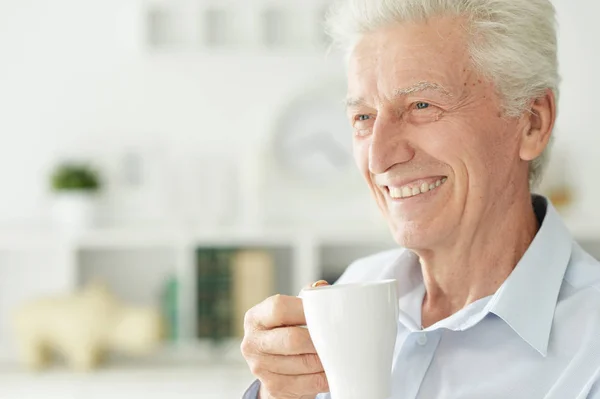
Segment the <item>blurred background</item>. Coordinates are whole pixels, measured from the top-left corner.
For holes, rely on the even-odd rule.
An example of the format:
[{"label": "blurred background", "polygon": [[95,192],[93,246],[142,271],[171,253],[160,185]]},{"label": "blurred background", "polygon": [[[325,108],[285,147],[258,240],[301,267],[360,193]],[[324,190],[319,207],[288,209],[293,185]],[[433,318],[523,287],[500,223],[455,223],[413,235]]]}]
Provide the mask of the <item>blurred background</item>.
[{"label": "blurred background", "polygon": [[[329,0],[281,1],[257,0],[126,0],[82,1],[0,0],[0,183],[0,398],[239,398],[253,379],[239,353],[244,311],[276,292],[295,296],[304,285],[322,278],[334,282],[353,259],[395,246],[353,164],[349,131],[340,99],[345,95],[343,57],[329,48],[321,25]],[[540,190],[554,201],[580,244],[600,258],[600,156],[596,106],[600,85],[600,49],[596,19],[600,6],[593,1],[555,0],[560,22],[560,57],[563,80],[554,156]],[[40,336],[40,331],[52,331],[52,341]],[[51,348],[67,355],[54,359]]]}]

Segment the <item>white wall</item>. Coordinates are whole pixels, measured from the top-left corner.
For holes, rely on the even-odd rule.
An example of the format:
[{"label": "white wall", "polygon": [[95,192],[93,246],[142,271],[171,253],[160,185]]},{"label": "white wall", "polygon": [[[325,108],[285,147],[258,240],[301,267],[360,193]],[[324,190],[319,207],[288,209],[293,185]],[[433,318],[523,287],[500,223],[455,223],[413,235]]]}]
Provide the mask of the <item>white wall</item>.
[{"label": "white wall", "polygon": [[[17,2],[1,1],[0,6],[0,131],[3,143],[0,147],[0,178],[1,182],[0,221],[34,220],[44,213],[47,167],[63,151],[104,148],[106,153],[129,146],[141,148],[147,145],[154,155],[215,149],[236,153],[254,143],[267,133],[273,116],[288,98],[320,74],[339,73],[341,64],[316,55],[260,56],[246,57],[233,53],[210,57],[202,54],[158,55],[146,53],[138,47],[140,2],[116,0],[95,1],[59,0],[52,2],[26,0]],[[157,192],[169,191],[167,187],[161,187]]]},{"label": "white wall", "polygon": [[598,117],[598,97],[600,93],[600,45],[597,40],[600,34],[600,27],[597,19],[600,14],[600,3],[593,0],[554,0],[559,19],[559,44],[561,71],[563,78],[559,115],[556,133],[557,137],[556,150],[565,149],[578,202],[572,211],[572,216],[578,223],[600,225],[600,209],[597,205],[600,198],[600,186],[596,184],[600,170],[600,139]]},{"label": "white wall", "polygon": [[[0,181],[0,223],[34,221],[43,216],[47,200],[45,191],[47,168],[58,155],[68,149],[111,148],[132,145],[152,144],[160,152],[214,148],[237,151],[253,143],[267,133],[271,119],[284,101],[319,73],[340,73],[341,69],[334,60],[326,61],[317,56],[244,57],[240,55],[202,56],[151,56],[136,48],[140,28],[137,11],[142,1],[19,0],[0,2]],[[556,0],[561,24],[561,61],[564,80],[558,129],[559,145],[568,144],[575,182],[581,199],[574,216],[600,220],[598,173],[600,169],[600,138],[596,124],[596,96],[600,91],[600,79],[596,71],[600,69],[599,49],[596,39],[600,33],[596,20],[600,7],[594,0]],[[160,199],[149,213],[168,208],[172,197]],[[165,192],[157,185],[156,192]]]},{"label": "white wall", "polygon": [[[204,166],[179,160],[180,155],[198,156],[203,151],[233,154],[233,158],[268,134],[273,118],[289,98],[321,75],[342,74],[342,66],[334,59],[326,60],[316,55],[247,56],[231,54],[211,57],[200,54],[161,56],[144,53],[140,45],[139,11],[143,0],[111,0],[93,1],[71,0],[0,0],[0,224],[36,224],[46,216],[48,201],[46,189],[48,169],[61,154],[81,152],[99,156],[113,177],[118,177],[118,157],[129,147],[144,150],[148,157],[146,167],[152,177],[145,192],[138,192],[114,181],[110,188],[110,212],[125,219],[136,213],[157,221],[176,208],[187,197],[173,187],[174,179],[168,172],[175,163],[179,168]],[[600,137],[597,126],[597,96],[600,91],[600,48],[596,41],[600,31],[596,18],[600,13],[600,4],[593,0],[555,0],[560,18],[561,67],[564,79],[557,132],[557,148],[567,148],[573,186],[578,190],[578,203],[571,216],[588,224],[600,225],[600,184]],[[0,280],[0,305],[6,315],[12,303],[33,294],[62,289],[68,285],[56,265],[47,265],[47,254],[9,254],[2,254],[0,275],[9,276]],[[7,321],[5,317],[0,324],[0,341],[7,338]],[[217,163],[205,166],[205,173],[212,173],[221,166]],[[90,256],[90,261],[105,265],[107,259]],[[226,180],[220,186],[233,184]]]}]

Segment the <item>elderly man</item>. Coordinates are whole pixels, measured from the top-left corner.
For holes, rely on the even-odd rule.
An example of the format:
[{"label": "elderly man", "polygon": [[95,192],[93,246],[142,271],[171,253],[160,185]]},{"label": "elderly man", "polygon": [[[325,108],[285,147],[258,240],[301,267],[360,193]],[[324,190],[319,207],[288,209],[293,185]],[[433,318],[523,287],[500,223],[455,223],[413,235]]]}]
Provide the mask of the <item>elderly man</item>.
[{"label": "elderly man", "polygon": [[[542,173],[555,120],[558,91],[557,52],[554,10],[549,0],[345,0],[334,9],[329,23],[334,37],[349,49],[347,113],[351,123],[356,162],[401,249],[357,260],[340,279],[342,283],[393,278],[398,280],[400,316],[393,372],[393,399],[459,398],[464,399],[499,398],[555,399],[600,398],[600,265],[575,243],[554,208],[545,198],[531,194],[531,189]],[[245,397],[265,399],[329,398],[326,376],[305,328],[301,299],[276,295],[248,311],[242,352],[258,380],[247,392]]]}]

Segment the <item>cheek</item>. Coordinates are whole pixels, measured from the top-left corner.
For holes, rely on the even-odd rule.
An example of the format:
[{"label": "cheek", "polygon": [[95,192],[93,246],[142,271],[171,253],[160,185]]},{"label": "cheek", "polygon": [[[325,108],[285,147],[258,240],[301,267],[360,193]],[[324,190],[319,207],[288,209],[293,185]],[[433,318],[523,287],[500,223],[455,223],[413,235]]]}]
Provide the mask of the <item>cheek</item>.
[{"label": "cheek", "polygon": [[354,159],[356,164],[362,175],[366,178],[370,176],[369,167],[369,145],[367,140],[362,140],[354,138],[353,141],[353,149]]},{"label": "cheek", "polygon": [[482,130],[475,126],[458,121],[446,120],[432,125],[419,133],[419,147],[442,168],[450,169],[458,185],[458,190],[465,185],[479,184],[480,177],[483,172],[487,177],[488,161],[495,156],[493,146],[490,147],[487,136],[493,132]]},{"label": "cheek", "polygon": [[503,180],[512,173],[518,159],[519,138],[516,128],[512,123],[501,120],[497,120],[495,124],[489,124],[486,129],[481,129],[478,135],[474,136],[471,146],[471,158],[477,160],[484,173],[488,176],[493,176],[495,180]]},{"label": "cheek", "polygon": [[[369,166],[370,148],[370,141],[366,139],[358,139],[354,138],[354,145],[353,149],[355,161],[360,173],[378,202],[380,201],[378,190],[376,186],[373,181]],[[379,205],[382,206],[381,202]]]},{"label": "cheek", "polygon": [[464,168],[464,158],[470,157],[469,153],[475,153],[478,151],[474,150],[477,146],[466,126],[452,121],[441,121],[430,125],[425,129],[421,129],[415,137],[418,137],[418,145],[422,151],[441,165],[448,167],[456,174],[460,174],[460,170]]},{"label": "cheek", "polygon": [[511,169],[511,163],[518,154],[518,143],[515,135],[510,134],[511,129],[506,122],[499,120],[490,120],[482,121],[476,118],[471,118],[472,123],[467,124],[450,121],[440,124],[426,135],[427,139],[423,141],[426,151],[438,160],[450,166],[458,181],[463,180],[472,188],[486,184],[490,177],[501,175],[504,170],[507,174]]}]

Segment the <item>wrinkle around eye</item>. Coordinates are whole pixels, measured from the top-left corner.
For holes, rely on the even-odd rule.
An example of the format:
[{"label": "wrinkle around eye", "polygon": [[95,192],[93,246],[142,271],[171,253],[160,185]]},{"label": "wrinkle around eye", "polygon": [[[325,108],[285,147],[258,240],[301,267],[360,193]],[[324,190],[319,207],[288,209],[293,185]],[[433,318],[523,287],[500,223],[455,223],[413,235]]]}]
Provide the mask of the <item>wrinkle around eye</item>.
[{"label": "wrinkle around eye", "polygon": [[359,128],[355,128],[354,131],[354,136],[358,138],[364,138],[370,135],[372,131],[372,129],[370,128],[365,128],[361,129]]},{"label": "wrinkle around eye", "polygon": [[443,117],[444,113],[442,110],[438,109],[430,112],[412,112],[406,116],[408,121],[411,123],[416,124],[435,122],[439,120]]},{"label": "wrinkle around eye", "polygon": [[[412,104],[408,113],[405,115],[406,119],[412,123],[424,123],[433,122],[438,120],[442,117],[444,113],[443,109],[429,102],[424,101],[420,101]],[[417,104],[425,104],[428,105],[424,108],[419,108]]]}]

